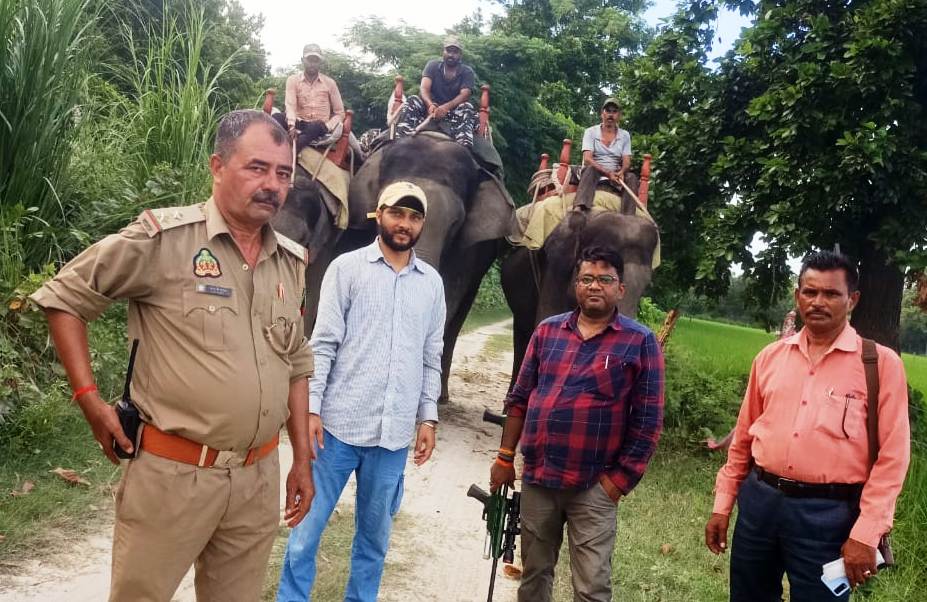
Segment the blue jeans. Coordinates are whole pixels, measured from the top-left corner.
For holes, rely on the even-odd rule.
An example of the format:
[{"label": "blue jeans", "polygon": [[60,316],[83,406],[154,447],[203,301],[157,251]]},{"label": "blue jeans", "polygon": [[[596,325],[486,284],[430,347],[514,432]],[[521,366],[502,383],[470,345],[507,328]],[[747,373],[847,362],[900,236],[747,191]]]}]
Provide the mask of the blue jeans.
[{"label": "blue jeans", "polygon": [[379,589],[393,518],[399,508],[403,492],[403,473],[409,448],[392,451],[379,447],[361,447],[347,444],[325,431],[324,446],[313,465],[313,476],[315,495],[308,513],[302,522],[290,532],[277,594],[277,602],[306,602],[309,598],[316,573],[316,557],[322,533],[352,472],[356,472],[357,487],[355,517],[355,534],[352,547],[350,573],[344,599],[350,602],[375,602]]},{"label": "blue jeans", "polygon": [[730,601],[735,602],[779,602],[782,598],[782,575],[788,574],[791,602],[848,601],[849,593],[839,597],[833,595],[821,581],[822,565],[840,557],[842,548],[859,513],[857,501],[787,497],[775,488],[760,480],[752,470],[741,486],[738,498],[738,515],[732,541]]}]

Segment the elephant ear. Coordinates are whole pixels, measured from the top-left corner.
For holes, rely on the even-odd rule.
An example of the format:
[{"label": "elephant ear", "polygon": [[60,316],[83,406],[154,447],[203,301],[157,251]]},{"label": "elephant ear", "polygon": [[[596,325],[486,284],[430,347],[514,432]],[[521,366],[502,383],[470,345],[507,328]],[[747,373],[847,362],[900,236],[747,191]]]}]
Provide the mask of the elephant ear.
[{"label": "elephant ear", "polygon": [[471,200],[466,220],[461,230],[459,238],[460,247],[463,248],[480,242],[500,239],[512,233],[514,228],[515,210],[514,204],[501,182],[491,176],[482,179]]}]

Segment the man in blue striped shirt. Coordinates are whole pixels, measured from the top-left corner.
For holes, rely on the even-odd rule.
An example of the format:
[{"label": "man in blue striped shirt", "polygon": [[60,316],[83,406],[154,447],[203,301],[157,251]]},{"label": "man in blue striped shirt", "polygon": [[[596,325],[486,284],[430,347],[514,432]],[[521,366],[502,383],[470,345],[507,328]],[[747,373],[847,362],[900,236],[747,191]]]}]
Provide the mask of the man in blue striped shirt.
[{"label": "man in blue striped shirt", "polygon": [[443,281],[435,269],[415,256],[413,248],[423,228],[428,203],[424,191],[410,182],[396,182],[386,187],[380,195],[376,215],[379,237],[367,247],[342,255],[332,262],[323,279],[317,318],[311,341],[315,359],[315,372],[310,384],[310,438],[319,444],[313,468],[315,496],[306,519],[290,534],[277,596],[278,602],[306,602],[316,574],[316,556],[321,535],[351,473],[356,474],[356,525],[345,601],[370,602],[376,601],[393,519],[403,495],[403,473],[410,443],[415,439],[414,463],[419,466],[431,457],[438,417],[436,400],[440,390],[445,307]]}]

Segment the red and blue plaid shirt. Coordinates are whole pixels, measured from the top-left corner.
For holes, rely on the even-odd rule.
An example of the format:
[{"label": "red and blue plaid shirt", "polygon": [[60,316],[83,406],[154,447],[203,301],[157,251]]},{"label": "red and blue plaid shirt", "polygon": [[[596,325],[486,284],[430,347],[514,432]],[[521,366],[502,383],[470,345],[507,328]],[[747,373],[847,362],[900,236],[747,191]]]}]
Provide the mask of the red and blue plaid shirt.
[{"label": "red and blue plaid shirt", "polygon": [[655,449],[662,429],[664,396],[664,359],[656,338],[650,330],[619,313],[604,331],[584,341],[577,326],[578,310],[545,319],[533,333],[516,381],[506,400],[507,414],[526,418],[519,444],[525,461],[523,479],[526,483],[556,489],[591,487],[604,473],[624,495],[631,491],[641,478]]}]

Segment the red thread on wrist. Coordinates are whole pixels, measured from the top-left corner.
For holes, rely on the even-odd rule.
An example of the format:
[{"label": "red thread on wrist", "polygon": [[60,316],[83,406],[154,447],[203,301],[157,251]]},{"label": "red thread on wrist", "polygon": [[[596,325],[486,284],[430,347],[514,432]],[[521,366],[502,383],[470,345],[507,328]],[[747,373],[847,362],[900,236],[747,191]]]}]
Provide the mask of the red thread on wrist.
[{"label": "red thread on wrist", "polygon": [[73,392],[72,401],[76,401],[79,397],[85,394],[98,391],[98,387],[94,384],[90,384],[79,388]]},{"label": "red thread on wrist", "polygon": [[512,467],[514,466],[513,462],[507,461],[498,457],[495,459],[495,463],[505,467]]}]

